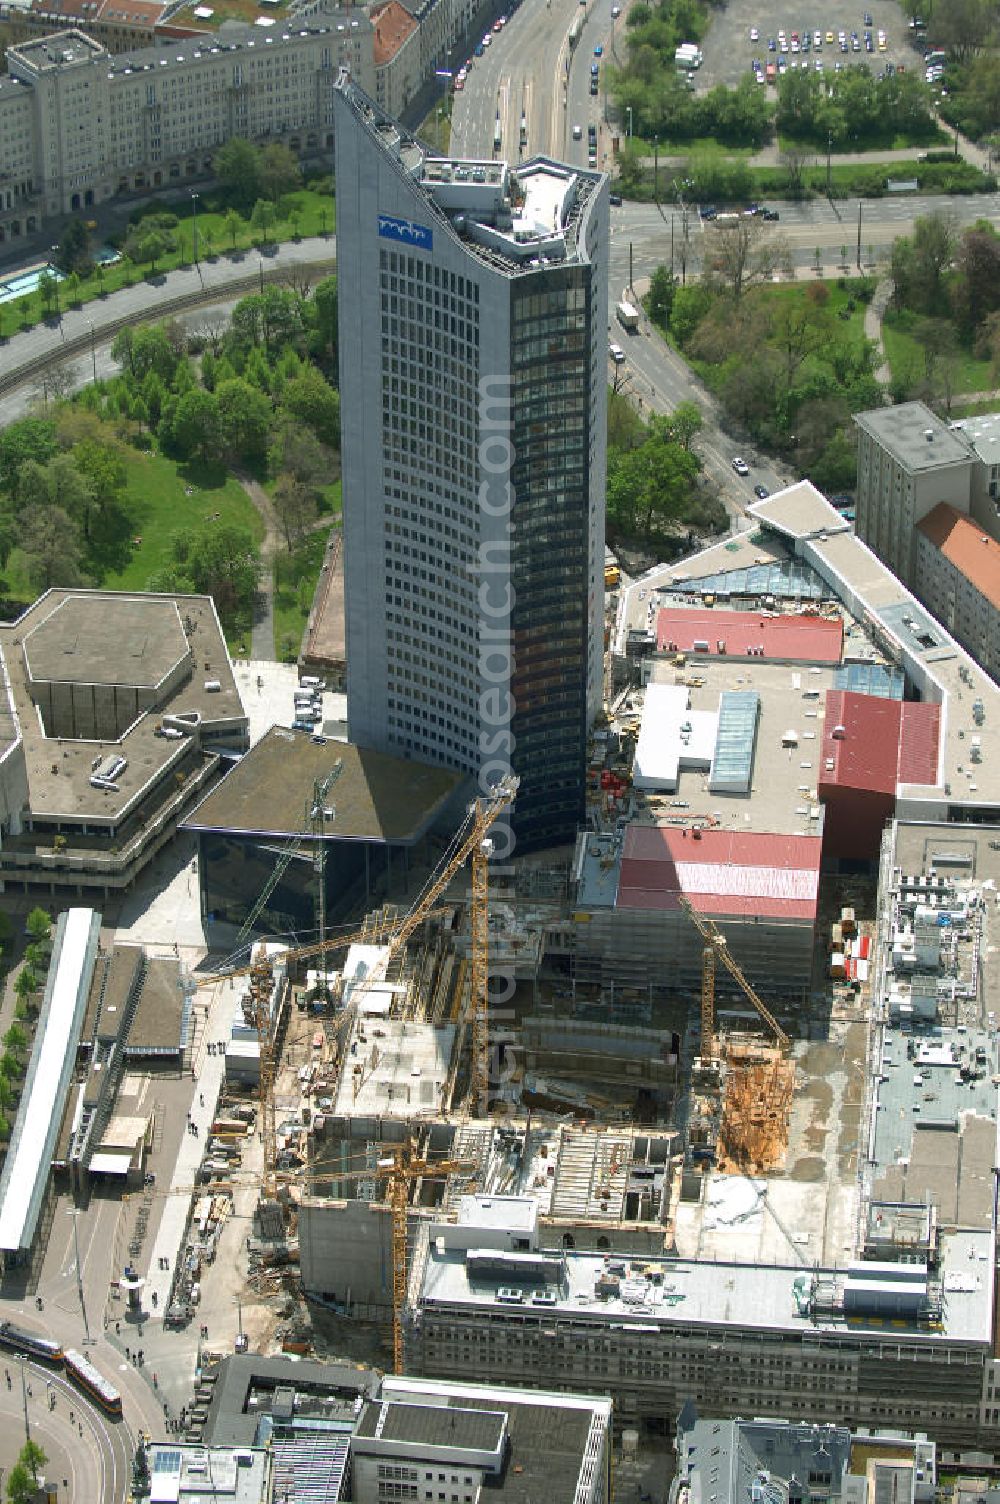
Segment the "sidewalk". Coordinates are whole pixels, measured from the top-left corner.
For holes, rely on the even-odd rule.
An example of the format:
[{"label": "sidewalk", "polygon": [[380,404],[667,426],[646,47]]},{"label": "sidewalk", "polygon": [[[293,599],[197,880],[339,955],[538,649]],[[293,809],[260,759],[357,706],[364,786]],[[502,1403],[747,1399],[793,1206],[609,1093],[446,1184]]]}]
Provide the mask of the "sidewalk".
[{"label": "sidewalk", "polygon": [[[882,386],[888,388],[891,378],[891,370],[885,355],[882,333],[882,321],[892,290],[892,280],[887,278],[879,282],[871,301],[865,308],[864,327],[865,336],[876,344],[880,358],[880,363],[875,373],[876,379]],[[889,401],[887,393],[885,400]]]}]

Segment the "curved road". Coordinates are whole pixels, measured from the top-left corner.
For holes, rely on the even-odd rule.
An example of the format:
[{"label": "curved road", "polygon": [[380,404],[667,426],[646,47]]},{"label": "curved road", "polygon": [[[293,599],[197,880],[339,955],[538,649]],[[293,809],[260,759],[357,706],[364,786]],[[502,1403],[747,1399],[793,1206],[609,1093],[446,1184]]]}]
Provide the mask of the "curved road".
[{"label": "curved road", "polygon": [[[63,1375],[34,1362],[25,1362],[25,1385],[31,1392],[26,1401],[31,1439],[42,1448],[49,1460],[42,1472],[57,1489],[59,1502],[93,1500],[97,1504],[121,1504],[128,1498],[134,1444],[126,1421],[115,1422],[91,1405]],[[11,1378],[11,1388],[0,1384],[0,1408],[6,1440],[4,1450],[8,1472],[24,1440],[24,1392],[21,1381],[21,1365],[13,1355],[4,1355],[4,1366]],[[107,1374],[109,1365],[99,1357],[95,1359]]]}]

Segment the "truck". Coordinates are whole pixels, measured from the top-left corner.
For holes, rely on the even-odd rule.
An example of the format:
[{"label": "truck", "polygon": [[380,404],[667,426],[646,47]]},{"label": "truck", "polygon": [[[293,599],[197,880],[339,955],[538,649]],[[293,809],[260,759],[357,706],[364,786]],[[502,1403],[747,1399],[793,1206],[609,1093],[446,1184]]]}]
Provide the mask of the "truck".
[{"label": "truck", "polygon": [[639,326],[639,314],[637,309],[625,299],[617,304],[616,315],[619,322],[626,331],[631,333],[638,332]]},{"label": "truck", "polygon": [[688,70],[695,70],[701,67],[703,60],[703,53],[695,43],[682,43],[675,51],[675,66]]}]

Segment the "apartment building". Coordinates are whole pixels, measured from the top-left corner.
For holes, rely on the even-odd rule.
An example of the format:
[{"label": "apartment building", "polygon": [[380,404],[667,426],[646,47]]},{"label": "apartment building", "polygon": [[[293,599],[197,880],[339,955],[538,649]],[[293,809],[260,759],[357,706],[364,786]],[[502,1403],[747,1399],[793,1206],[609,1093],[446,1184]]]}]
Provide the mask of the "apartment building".
[{"label": "apartment building", "polygon": [[910,402],[854,415],[858,431],[858,470],[856,520],[856,534],[904,584],[912,586],[914,577],[917,525],[940,503],[947,503],[962,513],[969,514],[978,459],[964,435],[945,424],[921,402]]},{"label": "apartment building", "polygon": [[419,87],[422,79],[421,64],[420,25],[398,0],[386,0],[371,8],[370,15],[374,30],[375,96],[379,105],[387,114],[398,117]]},{"label": "apartment building", "polygon": [[8,48],[7,74],[0,78],[0,154],[6,173],[0,184],[0,243],[38,230],[47,217],[89,209],[120,194],[180,185],[211,173],[213,151],[233,136],[285,142],[294,151],[308,156],[333,148],[332,83],[341,69],[374,87],[372,25],[362,10],[322,11],[279,30],[226,23],[216,37],[116,54],[77,27]]},{"label": "apartment building", "polygon": [[351,80],[335,87],[343,452],[349,728],[357,744],[478,774],[511,766],[522,780],[513,819],[520,850],[573,840],[584,814],[586,733],[600,706],[602,681],[608,215],[606,178],[540,157],[518,164],[433,159]]},{"label": "apartment building", "polygon": [[975,521],[942,502],[917,525],[914,591],[955,638],[962,643],[988,673],[1000,680],[1000,542],[988,535]]}]

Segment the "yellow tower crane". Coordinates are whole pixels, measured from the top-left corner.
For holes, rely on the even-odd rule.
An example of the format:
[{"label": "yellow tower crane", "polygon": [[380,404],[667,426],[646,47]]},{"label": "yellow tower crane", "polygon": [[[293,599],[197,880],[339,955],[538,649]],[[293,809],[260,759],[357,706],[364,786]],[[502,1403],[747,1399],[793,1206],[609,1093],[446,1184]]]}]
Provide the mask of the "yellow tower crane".
[{"label": "yellow tower crane", "polygon": [[[472,1029],[471,1095],[476,1112],[483,1115],[488,1107],[489,1055],[488,987],[489,968],[488,864],[491,848],[488,831],[515,798],[520,779],[509,774],[494,785],[488,796],[475,799],[439,864],[404,917],[387,919],[344,936],[325,938],[316,944],[284,950],[280,959],[289,963],[322,956],[355,943],[383,943],[385,948],[379,963],[352,985],[349,1002],[334,1022],[334,1032],[341,1035],[355,1017],[368,988],[378,981],[421,923],[431,916],[437,902],[457,872],[472,856],[472,955],[470,1001]],[[260,1104],[264,1153],[264,1196],[274,1194],[276,1157],[273,1098],[275,1067],[271,1020],[273,964],[263,944],[254,946],[249,965],[198,977],[193,984],[198,989],[241,976],[249,976],[249,987],[243,1003],[246,1020],[257,1032],[260,1045]]]},{"label": "yellow tower crane", "polygon": [[705,1063],[715,1056],[715,985],[716,961],[720,960],[770,1031],[783,1054],[787,1050],[791,1041],[772,1013],[759,996],[730,952],[726,940],[712,920],[700,914],[686,897],[681,895],[680,904],[701,934],[705,943],[702,954],[701,1018],[701,1057]]},{"label": "yellow tower crane", "polygon": [[[297,1183],[306,1185],[313,1179],[335,1179],[342,1182],[381,1179],[386,1182],[386,1200],[391,1216],[392,1242],[391,1256],[392,1268],[393,1354],[394,1374],[402,1375],[404,1360],[403,1322],[409,1271],[407,1240],[407,1216],[410,1184],[416,1180],[434,1178],[457,1173],[474,1173],[479,1166],[473,1161],[447,1159],[430,1161],[418,1153],[409,1137],[400,1144],[384,1144],[379,1146],[381,1156],[375,1166],[342,1174],[336,1170],[322,1174],[312,1166],[300,1172],[283,1173],[278,1177],[284,1184]],[[168,1195],[210,1195],[230,1193],[250,1182],[231,1179],[195,1187],[179,1187],[163,1194]]]}]

